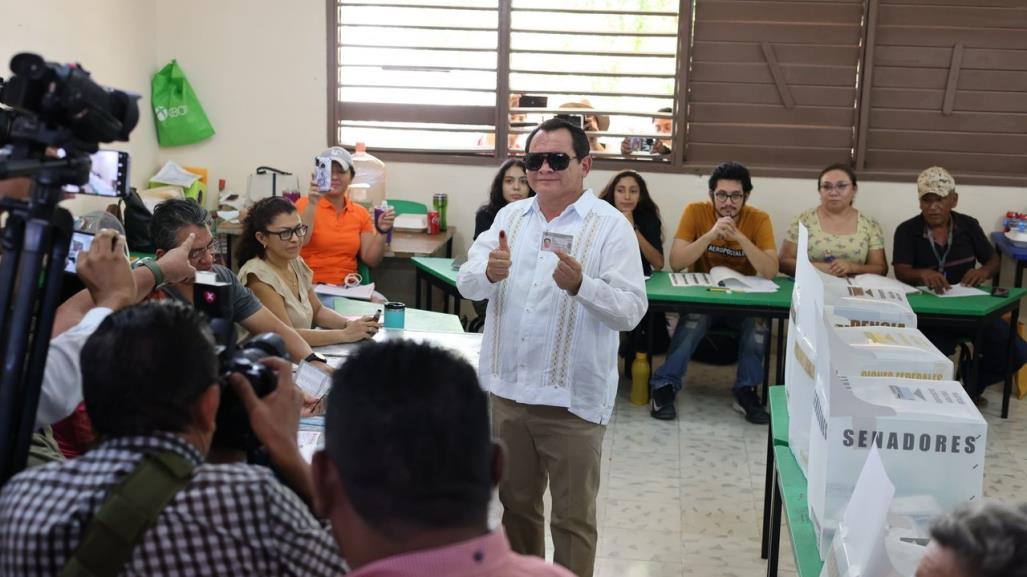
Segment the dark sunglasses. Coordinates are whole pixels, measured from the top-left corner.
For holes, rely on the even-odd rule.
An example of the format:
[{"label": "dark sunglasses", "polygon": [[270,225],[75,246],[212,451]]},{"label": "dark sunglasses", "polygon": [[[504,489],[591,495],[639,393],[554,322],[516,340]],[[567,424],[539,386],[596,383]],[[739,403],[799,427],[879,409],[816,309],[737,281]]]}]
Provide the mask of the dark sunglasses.
[{"label": "dark sunglasses", "polygon": [[288,241],[295,235],[301,237],[305,237],[310,228],[306,225],[302,224],[294,228],[277,231],[273,231],[265,230],[264,233],[272,235],[276,235],[283,241]]},{"label": "dark sunglasses", "polygon": [[566,169],[569,165],[572,158],[576,159],[579,157],[573,157],[561,152],[551,152],[547,153],[529,153],[525,155],[524,160],[526,169],[530,171],[536,171],[540,170],[544,162],[548,162],[551,169],[555,171],[560,171]]}]

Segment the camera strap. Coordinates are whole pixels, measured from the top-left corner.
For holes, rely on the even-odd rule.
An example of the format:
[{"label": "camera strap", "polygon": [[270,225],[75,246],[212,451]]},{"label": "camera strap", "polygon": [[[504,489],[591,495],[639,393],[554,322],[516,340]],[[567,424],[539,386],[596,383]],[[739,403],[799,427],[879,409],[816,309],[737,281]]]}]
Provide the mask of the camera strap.
[{"label": "camera strap", "polygon": [[192,479],[194,465],[182,455],[169,451],[146,454],[124,480],[114,486],[106,500],[86,527],[82,539],[70,559],[60,572],[59,577],[116,577],[131,557],[133,551],[145,532],[155,523],[161,512],[174,497]]}]

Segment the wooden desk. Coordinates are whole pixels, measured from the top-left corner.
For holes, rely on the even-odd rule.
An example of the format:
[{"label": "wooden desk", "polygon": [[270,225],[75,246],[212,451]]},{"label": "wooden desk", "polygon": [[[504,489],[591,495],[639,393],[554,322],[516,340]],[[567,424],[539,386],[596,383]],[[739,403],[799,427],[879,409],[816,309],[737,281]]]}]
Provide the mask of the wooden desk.
[{"label": "wooden desk", "polygon": [[431,236],[425,232],[394,231],[392,241],[385,255],[386,257],[401,258],[442,256],[450,259],[452,255],[452,241],[456,227],[449,226],[447,230]]}]

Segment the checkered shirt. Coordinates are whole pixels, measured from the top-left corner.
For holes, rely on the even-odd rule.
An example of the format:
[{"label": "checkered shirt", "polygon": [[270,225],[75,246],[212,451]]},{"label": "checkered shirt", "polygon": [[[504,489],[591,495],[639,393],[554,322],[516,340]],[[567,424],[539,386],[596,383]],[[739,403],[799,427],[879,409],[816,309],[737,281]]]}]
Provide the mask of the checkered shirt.
[{"label": "checkered shirt", "polygon": [[177,435],[159,433],[154,435],[115,438],[75,460],[29,469],[14,477],[0,492],[0,577],[57,576],[72,554],[89,522],[104,502],[110,488],[132,470],[145,452],[169,450],[182,454],[196,464],[195,475],[159,516],[155,526],[147,531],[120,575],[190,577],[240,575],[326,576],[343,574],[343,563],[332,537],[311,514],[305,504],[290,490],[277,481],[269,469],[243,464],[204,464],[201,454]]}]

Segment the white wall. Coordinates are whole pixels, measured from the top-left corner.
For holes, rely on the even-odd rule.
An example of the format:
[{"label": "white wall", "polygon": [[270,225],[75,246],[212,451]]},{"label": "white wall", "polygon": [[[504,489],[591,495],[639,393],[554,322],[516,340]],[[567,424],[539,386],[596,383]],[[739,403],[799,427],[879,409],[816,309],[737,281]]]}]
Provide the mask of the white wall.
[{"label": "white wall", "polygon": [[[50,59],[82,61],[101,82],[145,93],[142,119],[128,148],[134,154],[134,182],[138,184],[168,159],[209,168],[212,181],[226,177],[230,188],[243,192],[247,175],[262,163],[297,172],[303,183],[314,155],[326,146],[326,90],[325,5],[323,1],[223,0],[218,2],[106,0],[89,2],[44,0],[34,3],[17,3],[4,14],[4,34],[0,39],[0,58],[22,49],[37,49]],[[454,248],[459,254],[469,246],[474,211],[485,199],[494,168],[458,165],[389,163],[388,196],[430,203],[431,193],[447,192],[451,197],[449,221],[459,229]],[[217,132],[212,139],[194,146],[157,149],[149,104],[149,77],[172,58],[177,58],[187,74]],[[818,201],[813,180],[757,178],[751,203],[771,213],[778,243],[794,215]],[[856,206],[878,219],[885,230],[889,255],[894,226],[918,212],[913,183],[861,182]],[[662,214],[668,248],[682,210],[686,203],[706,197],[706,177],[676,174],[645,174]],[[978,218],[990,230],[1006,210],[1027,210],[1025,190],[1006,187],[960,186],[960,210]],[[585,183],[598,191],[611,175],[611,171],[597,171]]]},{"label": "white wall", "polygon": [[[133,162],[132,183],[139,187],[157,166],[157,148],[152,117],[148,107],[150,99],[150,77],[155,72],[156,38],[155,2],[151,0],[92,0],[86,3],[68,0],[37,0],[33,2],[12,1],[4,3],[0,33],[0,76],[10,77],[9,60],[15,54],[26,51],[38,53],[51,62],[80,62],[100,84],[140,94],[140,120],[129,143],[112,143],[104,147],[126,150],[131,153]],[[98,199],[80,199],[75,201],[76,210],[90,210],[108,202]]]},{"label": "white wall", "polygon": [[300,184],[308,183],[314,156],[326,147],[326,36],[325,3],[321,0],[282,1],[278,0],[182,0],[157,3],[157,65],[178,59],[217,133],[211,139],[191,146],[160,149],[160,159],[209,168],[212,188],[219,178],[225,178],[229,189],[245,193],[246,177],[263,164],[300,174]]}]

